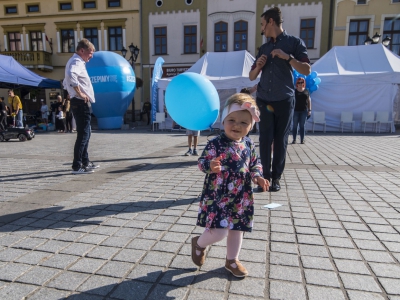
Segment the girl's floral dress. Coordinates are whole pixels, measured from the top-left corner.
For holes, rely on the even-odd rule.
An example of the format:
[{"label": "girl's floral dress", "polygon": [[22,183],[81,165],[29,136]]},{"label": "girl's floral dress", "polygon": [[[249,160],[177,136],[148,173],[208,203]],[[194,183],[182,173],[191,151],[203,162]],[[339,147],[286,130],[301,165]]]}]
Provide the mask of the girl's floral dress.
[{"label": "girl's floral dress", "polygon": [[[239,143],[230,139],[223,133],[219,136],[209,141],[201,156],[198,160],[198,168],[206,174],[198,214],[197,225],[204,227],[208,230],[212,228],[228,228],[233,230],[237,230],[251,232],[253,227],[254,205],[254,201],[251,183],[251,179],[257,176],[262,176],[262,167],[258,160],[254,143],[250,138],[244,137]],[[219,173],[211,173],[210,165],[210,161],[218,156],[222,156],[221,163],[222,171]]]}]

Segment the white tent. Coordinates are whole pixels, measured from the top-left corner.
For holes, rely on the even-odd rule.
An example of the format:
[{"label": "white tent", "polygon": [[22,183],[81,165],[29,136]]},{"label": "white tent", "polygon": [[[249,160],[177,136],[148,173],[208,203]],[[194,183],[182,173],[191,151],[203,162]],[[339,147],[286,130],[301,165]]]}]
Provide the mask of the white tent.
[{"label": "white tent", "polygon": [[[389,112],[389,120],[398,120],[398,111],[394,111],[394,101],[400,89],[400,57],[393,53],[381,44],[361,46],[340,46],[334,47],[312,66],[312,70],[317,72],[321,79],[321,83],[318,90],[311,94],[313,112],[318,111],[324,111],[326,116],[327,131],[338,131],[340,127],[341,112],[348,111],[353,112],[353,119],[356,123],[356,131],[361,131],[361,120],[363,111],[385,111]],[[312,122],[312,117],[308,125],[309,129]],[[382,124],[381,131],[386,129]],[[394,126],[389,130],[394,132]]]},{"label": "white tent", "polygon": [[[204,55],[189,69],[185,72],[193,72],[203,75],[211,81],[217,90],[220,97],[220,103],[222,107],[226,100],[233,94],[240,91],[243,87],[251,87],[258,83],[259,79],[258,77],[255,81],[250,81],[248,76],[252,65],[255,60],[255,58],[248,52],[244,50],[243,51],[227,52],[208,52]],[[164,95],[168,85],[172,78],[163,78],[158,81],[159,94],[158,111],[164,111]],[[166,128],[172,128],[172,121],[168,115],[166,122]],[[213,127],[219,127],[220,125],[218,121]]]}]

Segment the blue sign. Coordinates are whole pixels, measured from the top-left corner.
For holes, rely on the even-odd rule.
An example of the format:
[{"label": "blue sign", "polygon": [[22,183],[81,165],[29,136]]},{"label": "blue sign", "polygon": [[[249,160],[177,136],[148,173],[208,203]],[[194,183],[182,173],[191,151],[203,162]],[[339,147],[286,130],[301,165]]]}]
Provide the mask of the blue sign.
[{"label": "blue sign", "polygon": [[151,83],[152,88],[152,92],[151,107],[152,107],[151,112],[151,122],[154,122],[156,118],[156,113],[158,109],[158,81],[162,76],[163,72],[162,67],[164,60],[163,58],[159,57],[156,61],[153,72],[152,81],[152,85]]}]

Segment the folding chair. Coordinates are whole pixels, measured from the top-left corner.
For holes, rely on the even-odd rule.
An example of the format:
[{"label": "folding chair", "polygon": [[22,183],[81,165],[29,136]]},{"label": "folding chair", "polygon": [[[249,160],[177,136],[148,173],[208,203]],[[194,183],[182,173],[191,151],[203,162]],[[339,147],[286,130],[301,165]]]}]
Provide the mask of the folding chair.
[{"label": "folding chair", "polygon": [[343,134],[344,125],[345,123],[349,123],[351,124],[351,128],[353,133],[355,132],[355,121],[353,121],[353,112],[350,112],[346,111],[341,113],[341,129]]},{"label": "folding chair", "polygon": [[325,112],[321,112],[315,111],[313,114],[313,121],[312,130],[314,134],[314,125],[316,124],[320,124],[324,125],[323,133],[324,132],[325,134],[326,130],[326,125],[325,116]]}]

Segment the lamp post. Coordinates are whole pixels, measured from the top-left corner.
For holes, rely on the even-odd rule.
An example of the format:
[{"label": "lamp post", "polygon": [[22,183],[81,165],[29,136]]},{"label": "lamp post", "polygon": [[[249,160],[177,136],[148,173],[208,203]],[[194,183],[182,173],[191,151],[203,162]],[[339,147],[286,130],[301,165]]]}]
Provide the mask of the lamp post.
[{"label": "lamp post", "polygon": [[[365,45],[378,44],[380,39],[381,35],[376,32],[372,39],[368,36],[366,40],[364,42]],[[385,39],[382,40],[382,44],[387,47],[390,43],[391,39],[389,36],[386,36]]]},{"label": "lamp post", "polygon": [[[134,64],[136,61],[139,54],[140,50],[138,47],[133,45],[133,43],[131,43],[128,48],[131,54],[131,56],[127,59],[130,63],[133,69],[134,69]],[[135,106],[134,97],[132,100],[132,122],[135,122]],[[127,52],[127,48],[126,50],[124,46],[121,50],[122,55],[125,59]]]}]

